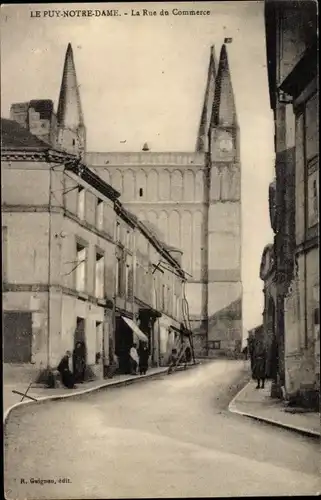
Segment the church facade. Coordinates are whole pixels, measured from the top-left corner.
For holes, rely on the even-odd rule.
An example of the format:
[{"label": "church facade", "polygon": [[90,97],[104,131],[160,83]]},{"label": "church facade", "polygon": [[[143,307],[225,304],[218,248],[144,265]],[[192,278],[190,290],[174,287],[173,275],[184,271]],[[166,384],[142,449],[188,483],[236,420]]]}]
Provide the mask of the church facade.
[{"label": "church facade", "polygon": [[53,110],[52,101],[35,101],[11,105],[11,118],[26,126],[30,132],[70,153],[78,153],[90,169],[121,194],[120,199],[123,205],[145,223],[154,234],[167,245],[180,250],[186,279],[185,292],[189,307],[187,312],[190,326],[195,335],[195,346],[199,353],[210,354],[220,351],[240,351],[242,338],[241,215],[241,193],[240,132],[237,118],[226,44],[223,44],[218,64],[212,47],[211,52],[205,94],[195,151],[189,152],[152,152],[145,148],[141,151],[128,153],[107,151],[91,152],[87,150],[85,121],[82,113],[78,86],[71,46],[67,50],[63,73],[64,86],[56,115]]}]

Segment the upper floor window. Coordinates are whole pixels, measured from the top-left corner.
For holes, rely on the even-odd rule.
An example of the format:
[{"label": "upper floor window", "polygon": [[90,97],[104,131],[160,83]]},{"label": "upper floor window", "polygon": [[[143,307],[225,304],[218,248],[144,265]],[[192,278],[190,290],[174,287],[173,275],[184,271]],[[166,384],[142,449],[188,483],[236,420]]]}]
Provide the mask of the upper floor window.
[{"label": "upper floor window", "polygon": [[165,308],[165,286],[163,283],[161,293],[161,308],[164,312]]},{"label": "upper floor window", "polygon": [[131,250],[131,234],[129,230],[126,231],[125,241],[125,245],[126,249]]},{"label": "upper floor window", "polygon": [[3,226],[2,227],[2,276],[3,282],[6,282],[8,278],[7,274],[8,258],[8,228]]},{"label": "upper floor window", "polygon": [[96,209],[96,227],[99,229],[103,229],[104,217],[104,204],[102,199],[97,198]]},{"label": "upper floor window", "polygon": [[87,247],[82,244],[77,242],[76,247],[77,256],[76,275],[76,289],[79,291],[84,291],[86,290],[87,268]]},{"label": "upper floor window", "polygon": [[318,169],[313,172],[309,173],[308,178],[308,227],[311,227],[319,222],[319,180]]},{"label": "upper floor window", "polygon": [[126,272],[125,267],[126,269],[126,263],[125,261],[123,252],[120,252],[117,258],[116,263],[116,295],[121,296],[123,296],[125,292],[125,280]]},{"label": "upper floor window", "polygon": [[85,190],[82,186],[78,186],[78,190],[77,209],[77,214],[79,218],[79,219],[84,220],[85,218]]},{"label": "upper floor window", "polygon": [[126,272],[125,289],[126,297],[131,298],[133,294],[133,272],[130,263],[127,263],[126,268]]},{"label": "upper floor window", "polygon": [[100,251],[96,251],[95,266],[95,296],[98,298],[104,298],[104,255]]},{"label": "upper floor window", "polygon": [[139,188],[139,197],[143,197],[143,188]]},{"label": "upper floor window", "polygon": [[116,225],[116,230],[115,239],[117,243],[120,242],[120,233],[121,231],[120,224],[117,220]]}]

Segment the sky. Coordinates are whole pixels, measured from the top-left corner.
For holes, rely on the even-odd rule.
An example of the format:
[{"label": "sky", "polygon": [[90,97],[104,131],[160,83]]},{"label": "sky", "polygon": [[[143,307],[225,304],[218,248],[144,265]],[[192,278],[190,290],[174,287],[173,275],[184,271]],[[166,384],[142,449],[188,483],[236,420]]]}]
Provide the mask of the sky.
[{"label": "sky", "polygon": [[[267,77],[263,7],[263,2],[236,0],[220,2],[173,2],[64,4],[2,5],[1,28],[1,117],[9,117],[10,103],[45,98],[52,99],[57,104],[65,53],[68,43],[72,44],[84,116],[87,129],[87,151],[139,151],[146,141],[152,151],[194,151],[201,110],[203,102],[211,44],[216,46],[217,59],[225,37],[231,37],[233,42],[227,46],[241,136],[243,241],[242,246],[243,306],[244,327],[248,329],[262,323],[263,301],[263,283],[258,276],[263,247],[274,239],[270,228],[268,206],[268,186],[273,178],[273,119],[269,104]],[[118,9],[118,16],[102,17],[63,17],[62,11],[78,10],[93,10]],[[181,10],[198,10],[211,11],[207,16],[173,15],[174,8]],[[133,8],[141,13],[143,8],[157,12],[156,16],[130,15]],[[169,16],[160,16],[161,9],[167,9]],[[50,10],[54,17],[44,13]],[[38,9],[40,17],[35,17]]]}]

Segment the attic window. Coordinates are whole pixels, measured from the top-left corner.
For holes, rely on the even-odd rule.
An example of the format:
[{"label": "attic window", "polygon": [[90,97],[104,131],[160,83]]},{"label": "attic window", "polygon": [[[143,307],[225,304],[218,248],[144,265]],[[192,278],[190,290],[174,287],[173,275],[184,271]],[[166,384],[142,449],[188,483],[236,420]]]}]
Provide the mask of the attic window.
[{"label": "attic window", "polygon": [[143,195],[143,188],[140,188],[139,191],[139,196],[142,197]]}]

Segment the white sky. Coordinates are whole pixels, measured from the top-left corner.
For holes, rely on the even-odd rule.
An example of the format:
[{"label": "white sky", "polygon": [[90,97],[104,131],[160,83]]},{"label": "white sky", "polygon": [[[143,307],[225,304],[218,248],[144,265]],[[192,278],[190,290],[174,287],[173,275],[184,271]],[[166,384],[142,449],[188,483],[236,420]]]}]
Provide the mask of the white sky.
[{"label": "white sky", "polygon": [[[57,105],[65,53],[68,42],[72,43],[87,133],[87,150],[92,151],[138,151],[146,140],[152,151],[194,151],[203,100],[211,45],[215,44],[217,59],[225,36],[234,39],[228,47],[229,59],[241,135],[243,235],[243,248],[244,327],[251,328],[262,321],[263,301],[263,284],[259,278],[259,267],[263,246],[273,238],[268,215],[268,185],[273,176],[273,122],[269,106],[264,29],[263,2],[237,0],[221,2],[156,2],[128,4],[123,3],[22,5],[2,6],[1,27],[2,32],[1,63],[1,116],[8,117],[11,103],[43,98],[53,99]],[[30,18],[30,11],[86,9],[119,9],[119,17]],[[170,11],[175,7],[181,9],[211,10],[211,16],[161,16],[145,17],[131,16],[131,9],[147,8],[159,12],[162,8]]]}]

